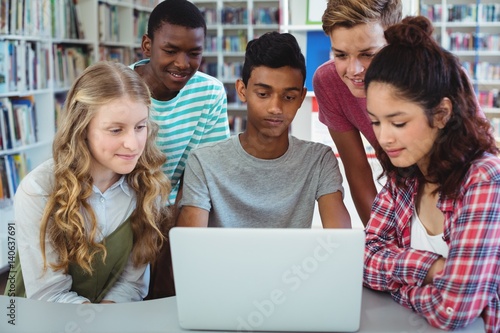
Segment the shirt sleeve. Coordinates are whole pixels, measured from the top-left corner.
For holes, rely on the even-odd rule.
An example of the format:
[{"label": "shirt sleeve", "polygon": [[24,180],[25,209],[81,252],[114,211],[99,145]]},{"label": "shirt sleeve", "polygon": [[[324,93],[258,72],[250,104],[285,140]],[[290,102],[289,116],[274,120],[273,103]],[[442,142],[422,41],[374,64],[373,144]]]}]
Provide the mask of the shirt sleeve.
[{"label": "shirt sleeve", "polygon": [[321,196],[339,191],[344,195],[344,190],[342,184],[342,176],[339,167],[338,161],[334,153],[330,147],[326,147],[323,151],[323,155],[320,164],[321,169],[320,172],[320,178],[316,195],[316,200],[318,200]]},{"label": "shirt sleeve", "polygon": [[330,61],[320,66],[314,74],[313,79],[313,87],[319,108],[319,120],[330,129],[339,132],[343,132],[355,129],[355,127],[344,115],[342,111],[345,103],[342,97],[342,91],[346,97],[347,96],[352,95],[348,90],[346,95],[345,89],[348,89],[337,74],[333,61]]},{"label": "shirt sleeve", "polygon": [[388,182],[376,197],[372,207],[371,217],[366,229],[364,284],[372,289],[392,292],[396,292],[405,285],[421,285],[425,278],[430,267],[440,256],[434,253],[403,247],[401,243],[402,231],[398,224],[401,220],[401,216],[396,211],[398,207],[396,203],[397,197],[393,189],[394,183]]},{"label": "shirt sleeve", "polygon": [[183,190],[183,194],[179,204],[181,206],[194,206],[209,211],[211,210],[211,206],[210,195],[205,175],[196,151],[194,150],[187,161],[184,173]]},{"label": "shirt sleeve", "polygon": [[[40,240],[40,223],[46,204],[47,193],[38,185],[35,179],[28,174],[19,187],[15,195],[14,206],[16,222],[16,238],[23,275],[27,298],[52,302],[69,303],[82,303],[89,300],[70,290],[72,285],[72,277],[61,271],[55,271],[49,267],[44,271]],[[48,263],[57,262],[58,258],[57,254],[46,237],[46,258]]]}]

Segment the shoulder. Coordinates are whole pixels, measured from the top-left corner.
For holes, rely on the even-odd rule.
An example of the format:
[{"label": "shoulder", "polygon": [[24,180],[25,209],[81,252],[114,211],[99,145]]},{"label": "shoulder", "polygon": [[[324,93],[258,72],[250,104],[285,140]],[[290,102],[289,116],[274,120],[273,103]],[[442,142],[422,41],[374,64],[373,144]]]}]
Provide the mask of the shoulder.
[{"label": "shoulder", "polygon": [[30,194],[39,195],[45,195],[49,194],[52,190],[54,182],[54,159],[49,159],[38,166],[25,176],[22,181],[19,187],[21,189],[25,192]]},{"label": "shoulder", "polygon": [[194,156],[203,159],[207,157],[213,157],[220,161],[220,155],[226,153],[233,145],[233,141],[235,140],[235,136],[232,136],[223,140],[215,142],[204,143],[195,148],[190,151],[190,156]]},{"label": "shoulder", "polygon": [[476,183],[487,181],[496,182],[500,182],[500,158],[496,156],[489,153],[484,153],[483,155],[474,161],[472,163],[466,175],[465,180],[465,184],[466,188],[474,183]]},{"label": "shoulder", "polygon": [[324,63],[318,67],[314,73],[313,78],[314,82],[323,81],[329,81],[334,82],[339,78],[337,74],[334,60],[333,59]]},{"label": "shoulder", "polygon": [[299,139],[293,136],[290,136],[290,139],[293,144],[293,149],[296,151],[302,151],[306,154],[310,156],[327,156],[333,159],[336,159],[335,155],[331,147],[322,143],[310,141]]},{"label": "shoulder", "polygon": [[224,90],[224,87],[221,81],[214,77],[202,72],[197,71],[193,76],[187,83],[186,88],[191,89],[218,90],[216,91]]}]

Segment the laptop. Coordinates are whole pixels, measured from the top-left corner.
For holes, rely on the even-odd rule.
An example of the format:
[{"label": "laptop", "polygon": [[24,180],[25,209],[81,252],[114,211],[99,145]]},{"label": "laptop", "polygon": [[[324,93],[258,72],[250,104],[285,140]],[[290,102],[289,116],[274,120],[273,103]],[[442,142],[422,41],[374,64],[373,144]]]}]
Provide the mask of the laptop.
[{"label": "laptop", "polygon": [[365,235],[363,229],[270,229],[248,228],[189,228],[175,227],[170,232],[170,240],[179,324],[183,329],[239,331],[290,331],[326,332],[338,331],[349,332],[358,331],[360,324],[364,246]]}]

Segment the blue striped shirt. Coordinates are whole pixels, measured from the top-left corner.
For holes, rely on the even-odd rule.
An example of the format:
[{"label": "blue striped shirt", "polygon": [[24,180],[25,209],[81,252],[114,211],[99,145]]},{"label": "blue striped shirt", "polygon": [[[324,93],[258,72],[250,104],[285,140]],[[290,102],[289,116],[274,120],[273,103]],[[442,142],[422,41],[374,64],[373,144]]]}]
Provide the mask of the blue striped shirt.
[{"label": "blue striped shirt", "polygon": [[[172,190],[169,201],[174,204],[179,187],[179,181],[183,173],[189,153],[193,149],[202,144],[220,141],[229,137],[229,130],[227,112],[227,98],[223,84],[215,78],[198,71],[179,92],[177,96],[168,101],[160,101],[152,98],[151,118],[158,124],[160,128],[157,140],[158,146],[167,157],[167,161],[162,169],[172,182]],[[150,59],[145,59],[129,66],[133,68],[146,64]]]}]

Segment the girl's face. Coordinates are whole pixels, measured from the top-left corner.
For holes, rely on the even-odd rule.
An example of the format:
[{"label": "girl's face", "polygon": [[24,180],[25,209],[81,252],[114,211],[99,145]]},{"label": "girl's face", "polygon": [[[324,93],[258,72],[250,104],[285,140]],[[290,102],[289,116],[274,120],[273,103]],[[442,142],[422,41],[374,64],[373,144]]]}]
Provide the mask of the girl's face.
[{"label": "girl's face", "polygon": [[337,73],[355,97],[361,98],[365,97],[364,82],[364,75],[373,58],[376,54],[386,43],[384,36],[384,30],[380,22],[374,23],[360,24],[350,28],[342,27],[334,28],[330,35],[330,39]]},{"label": "girl's face", "polygon": [[120,98],[98,108],[94,117],[90,122],[87,128],[87,142],[92,158],[92,164],[91,171],[94,182],[98,182],[103,179],[113,179],[120,175],[127,174],[134,170],[140,156],[144,150],[148,134],[146,125],[148,117],[148,109],[146,105],[140,102],[134,101],[129,98]]},{"label": "girl's face", "polygon": [[392,164],[397,167],[408,167],[416,164],[425,176],[429,159],[429,154],[437,138],[439,129],[444,127],[445,123],[434,119],[434,127],[430,126],[423,108],[419,105],[401,98],[397,97],[396,91],[392,85],[378,82],[371,82],[367,91],[367,108],[377,140],[390,159]]}]

